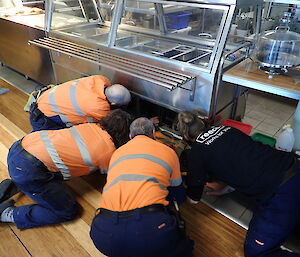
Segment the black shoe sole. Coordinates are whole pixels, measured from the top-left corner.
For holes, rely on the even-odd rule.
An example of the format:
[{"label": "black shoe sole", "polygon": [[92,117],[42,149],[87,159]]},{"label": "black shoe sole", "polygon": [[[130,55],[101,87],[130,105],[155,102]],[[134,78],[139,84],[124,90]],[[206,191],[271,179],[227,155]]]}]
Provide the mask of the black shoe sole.
[{"label": "black shoe sole", "polygon": [[4,210],[9,207],[14,206],[15,202],[13,199],[9,199],[0,204],[0,216]]}]

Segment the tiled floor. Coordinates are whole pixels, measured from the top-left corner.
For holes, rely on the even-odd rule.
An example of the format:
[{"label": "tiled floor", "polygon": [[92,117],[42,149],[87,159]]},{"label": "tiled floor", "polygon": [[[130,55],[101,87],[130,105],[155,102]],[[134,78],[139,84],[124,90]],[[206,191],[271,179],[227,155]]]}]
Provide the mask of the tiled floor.
[{"label": "tiled floor", "polygon": [[295,100],[285,98],[255,91],[251,91],[248,96],[245,115],[243,121],[244,122],[252,125],[253,127],[251,134],[257,132],[271,136],[277,138],[280,132],[282,127],[286,124],[291,124],[292,122],[297,103],[297,101]]}]

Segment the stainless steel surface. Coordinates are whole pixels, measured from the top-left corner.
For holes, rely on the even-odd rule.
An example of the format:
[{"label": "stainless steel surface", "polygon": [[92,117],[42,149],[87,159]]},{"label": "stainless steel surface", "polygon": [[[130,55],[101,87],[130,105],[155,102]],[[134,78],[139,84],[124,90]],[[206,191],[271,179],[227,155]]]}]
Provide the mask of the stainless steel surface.
[{"label": "stainless steel surface", "polygon": [[41,83],[48,84],[54,83],[55,81],[53,74],[53,70],[50,58],[49,52],[46,50],[38,47],[34,47],[28,46],[28,40],[33,39],[39,38],[45,36],[45,32],[39,29],[23,25],[4,19],[0,19],[0,29],[1,33],[0,40],[0,61],[7,66],[12,68],[17,71]]},{"label": "stainless steel surface", "polygon": [[97,64],[101,66],[106,66],[111,68],[142,79],[156,84],[165,87],[170,90],[172,90],[188,82],[194,78],[190,76],[183,74],[176,73],[168,70],[153,66],[141,63],[129,59],[123,58],[98,50],[81,46],[68,41],[51,38],[46,38],[44,39],[39,39],[32,41],[28,41],[31,43],[47,49],[59,52],[74,57]]},{"label": "stainless steel surface", "polygon": [[[106,76],[113,82],[121,83],[128,87],[133,93],[149,101],[176,111],[198,109],[203,115],[212,118],[218,112],[225,116],[229,115],[234,96],[234,89],[220,85],[217,89],[215,84],[219,65],[223,53],[243,44],[236,42],[224,49],[237,6],[241,4],[247,6],[257,5],[263,1],[254,1],[250,3],[246,1],[169,1],[157,0],[125,1],[121,0],[110,4],[106,2],[98,4],[99,8],[104,8],[111,13],[103,17],[113,18],[101,24],[95,22],[67,27],[59,30],[52,28],[47,39],[33,40],[31,43],[50,50],[55,68],[57,83],[62,83],[69,79],[92,74],[101,74]],[[214,108],[215,95],[219,104]],[[203,38],[203,34],[211,36]],[[170,21],[172,14],[175,19]],[[222,92],[216,95],[216,91]],[[177,24],[180,18],[181,23]]]},{"label": "stainless steel surface", "polygon": [[114,46],[114,45],[116,38],[117,32],[117,28],[121,21],[122,14],[124,7],[124,1],[126,0],[119,0],[117,5],[114,6],[114,9],[112,19],[112,24],[110,28],[108,42],[107,40],[107,45],[110,47]]},{"label": "stainless steel surface", "polygon": [[69,34],[83,38],[87,38],[96,36],[108,33],[109,29],[109,28],[103,26],[103,25],[96,23],[86,23],[78,25],[75,27],[70,27],[63,29],[59,30],[64,33]]},{"label": "stainless steel surface", "polygon": [[52,23],[52,19],[53,15],[52,15],[54,8],[53,1],[46,1],[45,4],[45,9],[50,11],[46,12],[45,11],[44,22],[44,30],[47,32],[51,31],[50,30],[51,25]]},{"label": "stainless steel surface", "polygon": [[291,4],[299,5],[300,3],[300,1],[298,0],[264,0],[264,2],[276,3]]},{"label": "stainless steel surface", "polygon": [[161,33],[163,34],[167,34],[167,30],[168,32],[166,21],[164,17],[165,17],[165,16],[162,4],[154,3],[155,8],[157,15],[158,20]]},{"label": "stainless steel surface", "polygon": [[[208,4],[225,5],[249,5],[249,1],[247,0],[189,0],[189,2],[200,4]],[[137,1],[144,2],[162,2],[164,1],[148,0],[139,0]],[[254,5],[255,5],[261,2],[260,0],[251,0],[251,4]],[[169,2],[173,3],[170,1],[169,1]],[[175,2],[177,1],[172,1]]]},{"label": "stainless steel surface", "polygon": [[[214,119],[216,114],[218,110],[217,106],[219,101],[220,101],[220,93],[219,91],[222,86],[224,67],[224,65],[226,60],[231,54],[236,52],[241,49],[245,48],[249,48],[251,45],[251,43],[247,42],[238,47],[223,55],[221,59],[220,66],[218,72],[216,85],[213,97],[212,110],[212,115],[213,115],[212,119]],[[240,61],[241,61],[249,56],[244,56]],[[231,116],[235,116],[237,114],[233,113],[232,112]],[[236,83],[230,82],[234,84]]]}]

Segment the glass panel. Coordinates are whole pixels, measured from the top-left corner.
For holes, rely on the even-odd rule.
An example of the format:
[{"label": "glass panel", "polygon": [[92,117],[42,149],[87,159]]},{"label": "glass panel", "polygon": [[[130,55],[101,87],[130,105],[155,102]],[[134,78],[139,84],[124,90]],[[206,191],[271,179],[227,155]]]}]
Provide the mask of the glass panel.
[{"label": "glass panel", "polygon": [[105,21],[111,21],[112,18],[113,8],[115,4],[115,1],[113,0],[98,0],[97,3],[99,7],[101,15]]},{"label": "glass panel", "polygon": [[39,14],[43,14],[44,12],[43,10],[44,6],[43,1],[38,1],[37,3],[31,4],[27,4],[28,1],[24,0],[25,1],[17,0],[0,0],[0,17],[23,16],[27,16]]},{"label": "glass panel", "polygon": [[25,0],[24,1],[18,0],[0,0],[0,17],[3,18],[19,23],[33,27],[40,28],[44,28],[44,2],[42,1],[29,2]]},{"label": "glass panel", "polygon": [[253,34],[254,30],[253,25],[253,11],[249,8],[245,8],[243,9],[237,9],[235,17],[232,22],[231,29],[229,35],[229,42],[234,43],[241,43],[245,42],[246,38],[252,34]]},{"label": "glass panel", "polygon": [[54,3],[55,12],[74,16],[84,18],[87,20],[95,20],[99,19],[99,16],[94,2],[89,0],[55,0]]},{"label": "glass panel", "polygon": [[[225,49],[225,53],[226,53],[234,49],[239,47],[242,43],[249,41],[249,37],[252,37],[255,32],[255,26],[253,17],[254,13],[252,7],[243,7],[245,8],[240,8],[236,10],[235,16],[232,22],[227,42]],[[233,53],[229,56],[225,62],[225,66],[231,64],[232,62],[236,61],[244,56],[247,50],[243,48]]]},{"label": "glass panel", "polygon": [[[65,26],[76,25],[88,22],[98,21],[100,17],[96,7],[96,3],[92,0],[54,0],[54,11],[52,15],[52,20],[51,29],[55,29],[60,28]],[[76,36],[76,31],[74,33]]]},{"label": "glass panel", "polygon": [[[113,11],[114,1],[104,0],[100,0],[96,1],[92,0],[64,0],[57,0],[53,16],[52,29],[59,28],[59,31],[65,33],[92,41],[96,43],[102,44],[106,45],[108,39],[108,35],[110,27],[110,22],[105,21],[111,21],[112,13]],[[64,23],[65,28],[61,28],[63,23]],[[68,26],[73,25],[75,26]]]},{"label": "glass panel", "polygon": [[[215,44],[219,37],[220,31],[220,27],[224,14],[224,8],[209,8],[209,4],[201,7],[194,5],[194,6],[167,4],[161,4],[145,2],[140,2],[131,0],[127,0],[124,14],[121,20],[121,24],[118,28],[116,46],[125,48],[159,57],[189,63],[191,63],[208,68]],[[126,32],[126,37],[122,38],[120,34]]]}]

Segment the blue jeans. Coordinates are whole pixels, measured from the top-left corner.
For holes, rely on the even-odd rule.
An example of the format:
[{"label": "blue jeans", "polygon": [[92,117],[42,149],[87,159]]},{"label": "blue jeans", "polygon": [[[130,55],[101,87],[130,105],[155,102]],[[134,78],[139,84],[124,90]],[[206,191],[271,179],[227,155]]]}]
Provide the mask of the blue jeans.
[{"label": "blue jeans", "polygon": [[16,141],[10,148],[8,156],[8,168],[10,176],[19,189],[36,202],[38,204],[32,204],[16,207],[13,213],[14,220],[18,229],[23,229],[37,227],[46,225],[55,224],[74,219],[77,213],[77,205],[75,200],[62,183],[63,179],[61,174],[58,172],[49,172],[42,162],[38,160],[34,161],[27,158],[22,154],[22,148],[20,145],[20,141]]},{"label": "blue jeans", "polygon": [[[36,131],[45,130],[54,130],[59,129],[66,128],[66,126],[65,124],[58,115],[52,117],[48,117],[46,116],[37,109],[37,105],[34,103],[33,103],[30,108],[30,118],[29,116],[31,127],[32,125],[32,132]],[[37,111],[38,113],[38,114],[36,113]]]},{"label": "blue jeans", "polygon": [[111,257],[193,257],[193,241],[184,236],[179,233],[176,222],[175,217],[166,212],[155,212],[141,213],[138,211],[133,216],[121,217],[117,214],[107,215],[98,214],[94,219],[91,226],[90,236],[98,250],[104,254]]},{"label": "blue jeans", "polygon": [[244,247],[245,251],[245,257],[300,257],[300,254],[288,252],[280,249],[280,244],[281,246],[288,236],[300,221],[300,167],[295,168],[296,174],[286,182],[278,188],[273,197],[260,203],[257,208],[250,223]]}]

